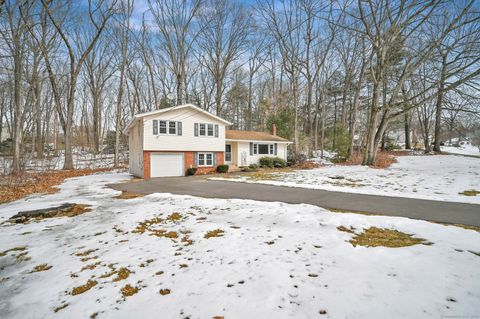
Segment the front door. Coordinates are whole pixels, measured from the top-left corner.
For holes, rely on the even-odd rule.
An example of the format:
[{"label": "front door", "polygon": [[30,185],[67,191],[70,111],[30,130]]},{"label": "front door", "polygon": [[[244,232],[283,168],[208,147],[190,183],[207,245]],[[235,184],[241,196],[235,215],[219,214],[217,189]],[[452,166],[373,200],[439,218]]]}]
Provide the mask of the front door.
[{"label": "front door", "polygon": [[231,149],[231,144],[226,144],[225,149],[225,163],[231,163],[232,158]]}]

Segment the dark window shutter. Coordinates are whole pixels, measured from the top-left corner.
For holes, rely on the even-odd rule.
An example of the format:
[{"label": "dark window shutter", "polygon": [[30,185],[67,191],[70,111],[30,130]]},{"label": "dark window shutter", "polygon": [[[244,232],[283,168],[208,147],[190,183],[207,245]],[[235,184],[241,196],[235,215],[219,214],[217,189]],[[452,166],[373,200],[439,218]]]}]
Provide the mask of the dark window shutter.
[{"label": "dark window shutter", "polygon": [[194,136],[198,136],[198,123],[194,123]]},{"label": "dark window shutter", "polygon": [[158,135],[158,120],[153,120],[153,135]]},{"label": "dark window shutter", "polygon": [[[198,165],[198,152],[194,152],[194,159],[195,167],[199,166]],[[197,123],[194,124],[197,125]]]},{"label": "dark window shutter", "polygon": [[177,122],[177,135],[181,136],[182,134],[182,122]]},{"label": "dark window shutter", "polygon": [[217,123],[215,126],[215,137],[219,137],[219,126]]},{"label": "dark window shutter", "polygon": [[274,154],[276,157],[277,153],[277,145],[279,144],[275,143],[274,144]]},{"label": "dark window shutter", "polygon": [[212,160],[213,166],[216,166],[216,153],[213,153],[212,158],[213,156]]},{"label": "dark window shutter", "polygon": [[250,146],[250,155],[253,155],[253,144],[251,141]]}]

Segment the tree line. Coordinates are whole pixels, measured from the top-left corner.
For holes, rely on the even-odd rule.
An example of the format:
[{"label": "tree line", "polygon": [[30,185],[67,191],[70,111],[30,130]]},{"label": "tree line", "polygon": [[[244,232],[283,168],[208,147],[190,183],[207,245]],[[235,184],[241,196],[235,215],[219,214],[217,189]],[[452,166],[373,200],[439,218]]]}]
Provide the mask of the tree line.
[{"label": "tree line", "polygon": [[261,0],[245,3],[233,0],[20,0],[1,0],[0,5],[0,137],[9,137],[2,152],[12,157],[11,173],[22,172],[25,157],[41,158],[53,150],[63,149],[64,169],[73,169],[73,151],[77,146],[96,154],[102,152],[108,139],[113,140],[115,165],[124,146],[123,130],[134,114],[185,103],[193,103],[232,122],[235,129],[266,130],[276,123],[279,134],[294,141],[291,154],[303,154],[327,148],[338,149],[347,159],[357,151],[363,154],[363,164],[372,165],[392,130],[404,132],[405,148],[412,148],[412,136],[417,136],[426,151],[439,151],[442,140],[479,130],[480,24],[479,3],[473,0]]}]

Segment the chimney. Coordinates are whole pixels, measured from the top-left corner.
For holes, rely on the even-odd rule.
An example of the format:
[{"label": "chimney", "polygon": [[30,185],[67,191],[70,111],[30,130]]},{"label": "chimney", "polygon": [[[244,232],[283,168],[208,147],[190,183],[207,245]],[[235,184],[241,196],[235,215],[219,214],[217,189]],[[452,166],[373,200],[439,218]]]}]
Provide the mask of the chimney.
[{"label": "chimney", "polygon": [[276,136],[277,135],[277,131],[276,124],[272,124],[272,135]]}]

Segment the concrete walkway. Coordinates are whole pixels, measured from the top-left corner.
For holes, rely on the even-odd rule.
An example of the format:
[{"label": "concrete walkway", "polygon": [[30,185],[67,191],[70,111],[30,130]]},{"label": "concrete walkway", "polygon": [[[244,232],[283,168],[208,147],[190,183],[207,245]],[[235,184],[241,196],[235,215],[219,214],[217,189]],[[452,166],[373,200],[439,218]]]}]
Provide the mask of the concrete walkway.
[{"label": "concrete walkway", "polygon": [[408,217],[408,218],[455,224],[462,224],[480,227],[480,205],[450,202],[370,195],[286,187],[257,184],[252,184],[224,181],[211,181],[203,177],[172,177],[170,178],[153,178],[148,180],[110,185],[113,189],[143,194],[149,194],[157,192],[196,196],[210,198],[220,198],[229,199],[234,198],[264,201],[276,201],[295,204],[304,203],[322,207],[343,210],[365,212],[382,215]]}]

